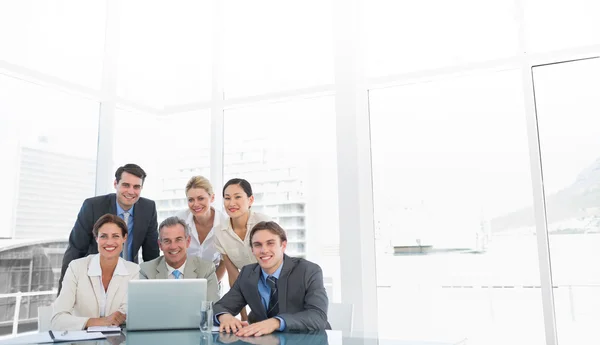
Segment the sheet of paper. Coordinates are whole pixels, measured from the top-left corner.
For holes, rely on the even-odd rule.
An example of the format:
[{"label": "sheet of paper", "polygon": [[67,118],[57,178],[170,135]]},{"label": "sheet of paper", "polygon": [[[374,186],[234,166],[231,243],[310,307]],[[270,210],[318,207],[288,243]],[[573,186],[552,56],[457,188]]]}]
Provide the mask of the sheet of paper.
[{"label": "sheet of paper", "polygon": [[71,341],[102,339],[106,339],[106,336],[99,332],[88,333],[87,331],[51,331],[54,338],[54,340],[49,332],[43,332],[23,335],[12,338],[9,338],[0,340],[0,345],[10,344],[15,345],[42,343],[47,343]]}]

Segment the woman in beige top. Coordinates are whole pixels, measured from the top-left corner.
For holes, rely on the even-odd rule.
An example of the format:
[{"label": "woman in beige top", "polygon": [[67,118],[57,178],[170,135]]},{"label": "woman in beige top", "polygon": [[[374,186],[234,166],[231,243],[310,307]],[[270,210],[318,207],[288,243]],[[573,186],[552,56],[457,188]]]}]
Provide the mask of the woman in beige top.
[{"label": "woman in beige top", "polygon": [[259,222],[271,220],[270,217],[263,214],[251,211],[251,206],[254,200],[251,186],[249,182],[243,179],[236,178],[228,181],[223,188],[224,207],[229,217],[227,225],[221,228],[221,230],[216,232],[216,248],[220,252],[228,274],[230,286],[232,286],[239,274],[239,270],[245,265],[257,262],[251,250],[248,237],[253,226]]},{"label": "woman in beige top", "polygon": [[99,254],[92,255],[71,261],[63,279],[62,288],[58,297],[53,304],[53,315],[51,320],[52,330],[81,330],[93,326],[115,326],[123,324],[126,319],[128,282],[133,279],[138,279],[140,266],[119,257],[127,237],[127,227],[124,221],[116,215],[106,214],[97,220],[93,227],[93,234],[97,242]]}]

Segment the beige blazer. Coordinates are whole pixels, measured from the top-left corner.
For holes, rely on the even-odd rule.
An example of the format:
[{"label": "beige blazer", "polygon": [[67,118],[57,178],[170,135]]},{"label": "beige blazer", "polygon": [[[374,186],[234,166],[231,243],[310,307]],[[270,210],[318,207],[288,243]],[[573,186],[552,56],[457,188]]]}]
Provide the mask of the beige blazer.
[{"label": "beige blazer", "polygon": [[[52,330],[83,330],[89,318],[100,318],[100,306],[104,296],[102,285],[97,276],[88,275],[90,264],[99,253],[71,261],[66,271],[63,281],[62,289],[58,297],[53,304],[53,314],[51,322]],[[129,280],[139,279],[139,265],[126,261],[120,258],[118,266],[106,292],[106,317],[118,310],[127,314],[127,293]],[[119,266],[124,267],[122,275],[117,273]]]},{"label": "beige blazer", "polygon": [[[196,279],[200,278],[207,279],[207,299],[214,302],[218,301],[220,297],[218,291],[218,282],[215,271],[215,265],[211,262],[195,257],[186,256],[187,258],[183,274],[185,279]],[[139,275],[141,279],[168,279],[168,270],[164,256],[161,256],[151,261],[140,263],[140,273]]]}]

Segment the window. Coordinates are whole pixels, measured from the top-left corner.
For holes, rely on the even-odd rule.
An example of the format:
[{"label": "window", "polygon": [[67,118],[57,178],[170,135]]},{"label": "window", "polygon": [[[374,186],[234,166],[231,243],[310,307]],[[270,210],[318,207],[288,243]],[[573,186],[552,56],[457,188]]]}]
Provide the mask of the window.
[{"label": "window", "polygon": [[0,75],[0,129],[0,143],[3,168],[0,174],[8,189],[0,197],[0,223],[0,237],[31,238],[57,238],[66,239],[73,225],[74,220],[84,199],[94,195],[95,182],[99,103],[5,76]]},{"label": "window", "polygon": [[[406,339],[458,341],[465,338],[476,344],[506,343],[516,333],[523,342],[544,342],[544,335],[537,250],[533,215],[528,150],[520,72],[512,70],[452,78],[370,91],[372,156],[376,231],[380,335]],[[400,331],[396,331],[398,323],[404,325]]]},{"label": "window", "polygon": [[[185,186],[190,177],[200,175],[210,178],[210,115],[208,111],[199,111],[161,116],[117,110],[115,130],[115,162],[114,171],[119,166],[129,163],[137,163],[149,174],[144,184],[142,196],[162,201],[157,205],[157,210],[162,218],[158,218],[159,222],[176,211],[186,209],[187,205],[185,191]],[[218,190],[219,186],[212,186]]]},{"label": "window", "polygon": [[[340,299],[339,252],[334,252],[329,256],[323,255],[323,247],[336,247],[339,242],[337,200],[337,165],[335,133],[334,99],[329,96],[317,97],[265,104],[261,104],[225,110],[225,142],[224,181],[237,177],[247,179],[253,187],[253,193],[263,196],[255,201],[253,207],[262,208],[264,212],[275,220],[289,233],[296,231],[306,231],[306,236],[290,247],[290,254],[306,257],[310,260],[320,264],[326,277],[333,280],[336,291],[329,299],[333,301]],[[257,165],[251,161],[242,161],[227,159],[235,153],[255,150],[265,153],[268,159]],[[292,200],[283,200],[278,184],[284,182],[302,181],[294,185],[302,188],[302,190],[293,189],[299,196]],[[303,214],[291,214],[279,208],[284,205],[307,205]]]},{"label": "window", "polygon": [[600,267],[596,265],[600,243],[600,208],[598,196],[600,184],[598,169],[600,165],[600,122],[597,115],[600,111],[600,102],[597,95],[600,91],[600,57],[595,59],[543,66],[533,68],[536,101],[548,228],[558,338],[564,343],[596,342],[600,341],[596,325],[600,319]]}]

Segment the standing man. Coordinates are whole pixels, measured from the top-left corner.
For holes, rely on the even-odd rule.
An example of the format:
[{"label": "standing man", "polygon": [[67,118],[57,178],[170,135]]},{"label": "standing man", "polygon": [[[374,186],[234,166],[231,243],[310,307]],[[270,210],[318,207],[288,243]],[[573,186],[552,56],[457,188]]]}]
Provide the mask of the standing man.
[{"label": "standing man", "polygon": [[[290,257],[284,254],[287,244],[286,233],[277,223],[270,221],[256,223],[249,235],[252,251],[258,262],[244,266],[232,288],[214,307],[215,318],[222,332],[232,332],[239,336],[257,336],[269,334],[275,331],[293,331],[298,332],[319,331],[330,328],[327,318],[328,300],[323,282],[322,269],[317,265],[304,259]],[[247,303],[252,311],[248,318],[251,324],[243,323],[234,317]]]},{"label": "standing man", "polygon": [[207,280],[207,295],[206,299],[215,302],[219,299],[218,286],[214,263],[194,256],[188,260],[187,253],[187,249],[190,245],[192,235],[190,228],[185,221],[175,216],[173,216],[164,220],[159,227],[159,234],[158,243],[164,255],[152,260],[140,264],[140,279],[196,279],[201,278]]},{"label": "standing man", "polygon": [[129,261],[138,263],[138,253],[141,247],[143,257],[146,261],[154,259],[159,256],[156,206],[154,201],[140,197],[144,182],[147,175],[143,169],[135,164],[127,164],[116,169],[114,185],[116,193],[93,197],[85,200],[81,208],[69,237],[69,244],[64,254],[59,285],[59,293],[62,286],[62,280],[69,264],[73,260],[92,254],[98,253],[97,244],[92,233],[93,224],[103,215],[109,213],[121,217],[127,225],[128,231],[128,237],[122,252],[122,257]]}]

